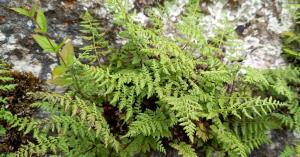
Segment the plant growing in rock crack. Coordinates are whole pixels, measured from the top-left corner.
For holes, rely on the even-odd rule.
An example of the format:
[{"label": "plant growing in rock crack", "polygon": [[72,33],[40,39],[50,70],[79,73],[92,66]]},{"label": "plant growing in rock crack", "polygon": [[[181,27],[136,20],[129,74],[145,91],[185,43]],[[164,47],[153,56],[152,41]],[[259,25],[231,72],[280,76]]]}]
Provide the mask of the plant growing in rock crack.
[{"label": "plant growing in rock crack", "polygon": [[[202,33],[199,23],[200,13],[198,9],[199,1],[193,0],[186,7],[186,11],[181,17],[181,22],[176,24],[177,35],[172,39],[164,35],[162,16],[157,12],[149,10],[150,23],[145,27],[134,21],[133,14],[128,12],[127,3],[120,0],[110,0],[106,2],[114,17],[114,23],[123,29],[117,35],[127,42],[119,47],[104,41],[105,32],[99,32],[97,21],[86,12],[82,26],[84,37],[92,43],[83,48],[85,54],[75,58],[73,45],[68,39],[57,45],[47,34],[46,19],[39,5],[34,5],[31,10],[12,8],[18,12],[32,18],[38,26],[34,38],[45,51],[57,53],[59,60],[59,64],[53,71],[52,83],[69,89],[64,94],[41,92],[32,94],[39,102],[34,103],[33,107],[40,107],[53,114],[49,118],[31,121],[35,126],[32,130],[37,143],[28,143],[10,156],[25,156],[50,154],[61,156],[120,156],[149,155],[150,151],[154,150],[165,153],[172,148],[178,150],[179,154],[185,157],[192,157],[201,154],[207,156],[247,156],[252,150],[269,141],[266,131],[281,127],[281,122],[284,124],[291,123],[293,128],[299,128],[296,111],[299,111],[297,96],[288,85],[294,82],[299,82],[300,69],[289,68],[285,69],[258,71],[250,68],[242,69],[238,63],[233,61],[229,64],[223,64],[224,54],[220,49],[227,41],[228,35],[207,40]],[[107,63],[98,62],[99,57],[107,57]],[[82,64],[81,59],[89,60],[88,64]]]}]

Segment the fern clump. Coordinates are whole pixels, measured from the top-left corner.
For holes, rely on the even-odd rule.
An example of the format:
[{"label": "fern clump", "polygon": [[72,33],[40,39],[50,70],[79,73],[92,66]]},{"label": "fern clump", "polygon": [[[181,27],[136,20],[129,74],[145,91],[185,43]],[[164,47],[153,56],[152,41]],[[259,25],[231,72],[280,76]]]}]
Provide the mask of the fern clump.
[{"label": "fern clump", "polygon": [[[287,116],[296,116],[297,98],[293,90],[289,87],[290,83],[299,81],[299,69],[290,68],[276,71],[260,71],[248,68],[243,70],[238,62],[233,61],[229,64],[223,63],[224,53],[220,48],[229,42],[223,35],[217,36],[209,42],[205,38],[199,25],[200,13],[198,9],[199,1],[191,1],[186,7],[186,11],[181,17],[182,22],[174,24],[178,33],[176,37],[172,38],[163,35],[164,31],[161,15],[154,11],[149,10],[150,26],[144,26],[134,21],[133,14],[128,12],[127,3],[120,0],[111,0],[106,3],[114,16],[115,23],[122,29],[117,35],[126,42],[120,46],[116,46],[104,40],[105,32],[100,33],[98,22],[86,12],[82,26],[84,36],[91,44],[83,48],[84,53],[76,59],[72,42],[67,39],[58,45],[47,34],[46,20],[38,5],[36,10],[24,10],[31,13],[25,15],[33,18],[35,23],[40,26],[33,36],[39,45],[46,51],[54,53],[59,57],[59,65],[54,68],[51,83],[68,88],[65,94],[41,92],[32,94],[38,101],[32,106],[42,108],[52,114],[44,119],[30,121],[31,125],[36,127],[27,130],[33,132],[36,142],[25,145],[12,155],[21,156],[49,154],[65,156],[113,156],[130,157],[136,155],[146,155],[153,150],[165,153],[171,148],[177,149],[180,155],[187,157],[195,156],[199,153],[209,156],[216,154],[220,156],[247,156],[250,152],[264,143],[268,142],[267,132],[272,129],[281,127],[280,123]],[[296,126],[297,121],[292,117],[289,122]],[[107,62],[98,61],[103,57],[107,58]],[[84,64],[81,60],[89,60],[88,64]],[[284,78],[277,77],[284,73]],[[19,13],[20,9],[13,8]],[[286,109],[285,114],[280,111]]]}]

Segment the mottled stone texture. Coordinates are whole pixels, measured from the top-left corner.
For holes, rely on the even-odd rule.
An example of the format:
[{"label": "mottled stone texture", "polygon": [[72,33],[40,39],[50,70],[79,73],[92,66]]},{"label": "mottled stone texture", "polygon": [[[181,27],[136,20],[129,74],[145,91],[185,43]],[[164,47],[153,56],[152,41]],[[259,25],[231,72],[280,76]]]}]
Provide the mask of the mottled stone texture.
[{"label": "mottled stone texture", "polygon": [[[33,72],[33,74],[43,79],[48,79],[51,77],[50,73],[56,63],[56,55],[42,52],[42,50],[34,41],[31,35],[35,27],[33,23],[29,18],[21,16],[3,7],[0,7],[0,56],[12,63],[15,70]],[[66,36],[72,39],[77,51],[79,51],[79,47],[84,45],[79,33],[79,24],[81,15],[87,10],[94,14],[104,25],[108,24],[106,17],[106,9],[102,6],[104,2],[97,0],[98,1],[80,0],[40,0],[47,19],[49,27],[49,35],[58,42],[63,40]],[[7,7],[12,7],[25,6],[30,7],[32,3],[31,1],[15,0],[1,0],[0,5]]]},{"label": "mottled stone texture", "polygon": [[281,43],[280,34],[285,31],[289,30],[293,24],[292,17],[290,13],[290,9],[286,0],[240,0],[236,1],[218,0],[213,0],[202,3],[202,10],[206,13],[202,20],[203,20],[203,27],[207,36],[209,37],[214,36],[214,30],[220,29],[225,27],[224,23],[228,23],[234,27],[239,37],[236,42],[241,43],[234,49],[233,55],[240,56],[245,58],[243,62],[244,65],[262,69],[269,68],[276,68],[284,66],[285,62],[280,55],[282,51],[281,48],[282,47]]}]

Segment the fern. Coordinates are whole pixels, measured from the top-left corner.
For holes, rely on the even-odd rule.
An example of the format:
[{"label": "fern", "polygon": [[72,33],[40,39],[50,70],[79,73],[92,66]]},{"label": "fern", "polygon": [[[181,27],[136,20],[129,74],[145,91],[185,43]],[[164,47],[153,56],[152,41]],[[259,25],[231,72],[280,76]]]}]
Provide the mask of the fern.
[{"label": "fern", "polygon": [[219,142],[223,143],[223,146],[226,152],[227,151],[232,156],[238,155],[244,157],[248,156],[247,155],[247,147],[242,143],[238,137],[226,129],[226,127],[224,127],[220,120],[216,119],[216,125],[211,127],[212,130]]},{"label": "fern", "polygon": [[[45,93],[40,93],[40,98],[44,97],[44,101],[45,100],[49,101],[49,103],[54,103],[58,101],[58,102],[61,106],[62,113],[64,113],[70,117],[61,117],[53,116],[53,122],[55,127],[59,132],[61,127],[62,129],[63,127],[63,132],[66,132],[73,129],[74,127],[78,128],[77,127],[73,125],[83,126],[85,130],[76,130],[79,131],[85,131],[94,128],[95,132],[94,136],[99,137],[101,137],[102,140],[105,145],[111,144],[118,152],[119,148],[119,144],[111,135],[110,130],[109,132],[109,127],[105,119],[101,114],[101,110],[96,107],[95,104],[89,104],[81,99],[77,97],[73,98],[73,100],[71,96],[64,96],[56,95]],[[75,116],[79,118],[77,122],[72,119],[72,117],[76,117]],[[85,121],[85,127],[80,124],[80,121]],[[78,135],[82,135],[84,134],[80,134]]]},{"label": "fern", "polygon": [[104,33],[99,33],[102,31],[98,28],[101,28],[100,25],[99,21],[95,20],[88,11],[82,17],[82,22],[80,23],[81,29],[80,31],[84,34],[83,39],[90,43],[86,45],[80,50],[84,50],[82,54],[80,54],[79,58],[88,60],[90,62],[97,62],[97,64],[101,64],[101,57],[102,57],[106,56],[109,52],[109,50],[107,50],[108,44],[108,43],[104,38]]},{"label": "fern", "polygon": [[280,157],[288,157],[292,156],[299,157],[300,155],[300,144],[299,142],[294,145],[290,146],[286,146],[280,155]]},{"label": "fern", "polygon": [[172,143],[171,146],[177,150],[178,150],[179,155],[182,155],[184,157],[197,157],[197,154],[196,154],[194,149],[189,145],[183,142],[181,142],[177,144],[176,143]]},{"label": "fern", "polygon": [[145,136],[162,137],[170,137],[170,134],[169,127],[172,127],[172,125],[171,121],[166,118],[165,115],[160,112],[156,112],[148,111],[145,112],[140,114],[136,116],[136,120],[129,125],[129,131],[128,131],[126,136],[136,136],[139,134],[141,134]]},{"label": "fern", "polygon": [[[160,140],[156,138],[141,136],[137,136],[134,140],[127,145],[120,153],[119,155],[122,157],[133,156],[138,154],[141,152],[145,152],[143,153],[149,152],[152,148],[152,150],[156,150],[163,153],[166,153],[166,151]],[[141,147],[137,147],[138,144]]]},{"label": "fern", "polygon": [[253,150],[260,147],[263,144],[267,144],[271,142],[267,135],[267,131],[273,129],[277,127],[276,123],[272,122],[272,120],[265,116],[261,118],[257,118],[256,120],[250,120],[246,117],[245,117],[241,120],[236,120],[233,124],[232,128],[234,131],[235,135],[237,135],[247,148],[247,152],[249,152],[249,153]]},{"label": "fern", "polygon": [[165,102],[166,100],[168,104],[172,105],[170,109],[174,111],[176,114],[177,119],[178,117],[178,121],[185,131],[189,138],[193,143],[194,139],[194,135],[196,130],[196,125],[191,121],[196,120],[200,119],[198,118],[202,109],[201,105],[199,104],[198,103],[197,97],[193,96],[183,96],[185,97],[176,98],[168,97],[170,98],[165,98]]},{"label": "fern", "polygon": [[[12,122],[16,119],[15,118],[9,110],[7,110],[5,106],[8,104],[8,98],[3,94],[1,93],[9,92],[15,90],[16,84],[14,84],[11,82],[15,79],[10,76],[10,70],[8,65],[1,61],[0,64],[0,93],[1,91],[0,100],[0,121],[8,122]],[[2,138],[6,135],[7,131],[7,126],[3,125],[3,122],[0,122],[0,138]]]},{"label": "fern", "polygon": [[[23,100],[25,96],[21,93],[25,91],[19,91],[21,87],[19,82],[24,81],[25,84],[22,84],[23,87],[29,87],[28,91],[33,90],[29,88],[32,85],[35,89],[39,89],[39,87],[35,85],[40,81],[29,74],[13,72],[10,68],[5,62],[1,61],[0,68],[0,102],[1,100],[0,107],[0,135],[4,140],[7,144],[9,146],[15,149],[13,146],[10,146],[11,143],[5,139],[10,136],[15,136],[19,138],[25,138],[22,140],[28,140],[29,143],[33,141],[25,136],[35,136],[40,132],[39,128],[41,123],[32,118],[27,117],[20,113],[14,108],[21,107],[20,109],[23,109],[22,112],[26,112],[31,109],[26,108],[26,101],[22,106],[18,106],[18,102]],[[5,155],[11,150],[4,150],[1,155]],[[30,79],[28,80],[20,80],[22,79]],[[15,142],[12,138],[11,142]],[[28,98],[25,99],[29,102],[28,100]]]},{"label": "fern", "polygon": [[[11,83],[14,79],[10,76],[9,75],[10,71],[9,70],[8,65],[2,62],[0,64],[0,80],[1,82],[0,87],[0,91],[2,92],[6,92],[14,90],[16,86],[16,84]],[[7,98],[0,96],[0,101],[2,104],[6,104],[7,102]]]},{"label": "fern", "polygon": [[291,146],[286,146],[283,151],[280,155],[280,157],[288,157],[295,156],[295,152],[294,148],[290,147]]},{"label": "fern", "polygon": [[62,148],[66,147],[65,142],[58,139],[52,138],[38,137],[40,138],[37,138],[39,144],[29,143],[28,145],[24,146],[18,150],[18,151],[11,155],[14,156],[23,157],[32,156],[33,154],[40,155],[46,154],[48,152],[48,148],[51,148],[52,151],[55,152],[59,149],[56,148]]},{"label": "fern", "polygon": [[282,106],[280,107],[287,106],[275,100],[274,102],[272,98],[273,97],[267,98],[262,100],[260,97],[254,99],[252,98],[248,99],[248,100],[243,98],[241,99],[237,99],[237,102],[233,101],[231,101],[232,104],[225,110],[221,110],[221,113],[225,114],[226,116],[228,112],[229,112],[240,119],[242,114],[251,119],[253,119],[254,116],[257,116],[268,115],[269,112],[271,112],[276,109],[276,108]]},{"label": "fern", "polygon": [[[83,37],[88,44],[82,48],[84,52],[77,59],[72,44],[67,40],[54,47],[53,51],[58,55],[59,65],[54,69],[51,83],[56,85],[63,86],[67,89],[64,94],[42,92],[30,93],[38,101],[32,105],[41,108],[51,113],[48,118],[38,120],[32,119],[13,120],[14,126],[26,132],[33,132],[38,142],[25,145],[14,155],[44,155],[48,153],[52,155],[71,156],[120,156],[124,157],[146,155],[153,150],[165,153],[170,146],[177,150],[180,155],[190,157],[197,156],[194,149],[199,150],[208,156],[215,153],[221,156],[248,156],[253,150],[270,141],[265,133],[271,130],[279,128],[285,125],[297,130],[300,118],[297,95],[290,85],[299,82],[299,69],[291,67],[284,69],[261,71],[249,68],[243,69],[233,59],[230,64],[225,64],[224,60],[225,54],[221,51],[222,47],[231,44],[234,36],[231,29],[224,31],[219,31],[215,37],[209,40],[205,38],[199,25],[201,14],[198,8],[199,0],[193,0],[185,6],[186,10],[181,17],[182,23],[170,23],[179,32],[173,39],[165,35],[162,19],[158,14],[163,14],[164,10],[149,11],[150,24],[146,27],[135,22],[134,13],[128,12],[128,1],[110,0],[106,3],[113,16],[115,25],[121,29],[117,36],[125,41],[123,45],[114,46],[105,39],[105,30],[100,28],[100,23],[88,13],[84,14],[81,26]],[[40,46],[48,50],[50,43]],[[107,59],[106,65],[101,62],[103,57]],[[48,36],[38,36],[43,39],[48,39]]]}]

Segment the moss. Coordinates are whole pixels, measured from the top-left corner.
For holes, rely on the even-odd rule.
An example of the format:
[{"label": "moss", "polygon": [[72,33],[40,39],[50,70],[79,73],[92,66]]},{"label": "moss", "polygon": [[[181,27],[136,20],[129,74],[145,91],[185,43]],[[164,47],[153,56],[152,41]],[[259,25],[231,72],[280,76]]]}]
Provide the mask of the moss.
[{"label": "moss", "polygon": [[[19,72],[13,71],[8,75],[14,78],[14,80],[12,83],[17,85],[14,91],[4,91],[0,92],[0,96],[8,98],[8,104],[6,104],[5,109],[16,115],[20,117],[30,117],[36,114],[37,109],[30,106],[35,101],[29,96],[25,93],[31,92],[44,91],[43,83],[45,83],[31,73],[23,72]],[[16,128],[10,128],[9,124],[3,121],[0,121],[0,125],[3,125],[6,129],[7,134],[4,136],[0,142],[0,152],[11,152],[15,151],[22,145],[28,143],[28,141],[34,142],[34,140],[30,134],[25,135]]]},{"label": "moss", "polygon": [[4,94],[8,94],[5,96],[9,97],[9,102],[8,107],[11,112],[20,116],[31,116],[35,111],[36,110],[29,105],[34,101],[31,97],[26,95],[26,93],[31,92],[44,91],[43,86],[44,82],[39,79],[32,74],[33,73],[21,72],[17,72],[15,71],[11,73],[11,76],[15,79],[14,83],[17,84],[16,88],[14,91],[7,93],[2,93]]}]

